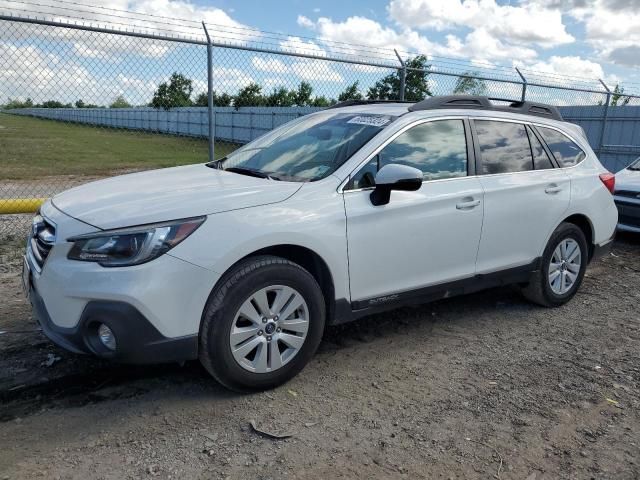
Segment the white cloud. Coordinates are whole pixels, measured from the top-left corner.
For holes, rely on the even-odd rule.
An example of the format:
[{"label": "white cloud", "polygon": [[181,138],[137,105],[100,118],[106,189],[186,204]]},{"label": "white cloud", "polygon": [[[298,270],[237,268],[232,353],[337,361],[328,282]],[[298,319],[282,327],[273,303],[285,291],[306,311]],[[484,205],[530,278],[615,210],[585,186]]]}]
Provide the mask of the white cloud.
[{"label": "white cloud", "polygon": [[[226,92],[224,93],[234,94],[241,88],[245,87],[251,83],[256,82],[250,74],[243,70],[237,68],[215,67],[213,70],[213,89],[219,93]],[[206,82],[204,85],[204,90],[206,90]]]},{"label": "white cloud", "polygon": [[280,42],[280,46],[283,51],[293,53],[300,54],[313,55],[323,57],[327,57],[327,52],[315,42],[311,40],[304,40],[296,36],[290,36],[285,40]]},{"label": "white cloud", "polygon": [[519,59],[523,61],[528,61],[537,57],[537,52],[533,49],[525,46],[513,45],[502,42],[499,38],[484,29],[480,28],[473,31],[467,35],[463,41],[452,35],[447,36],[447,47],[444,51],[445,54],[462,58],[473,58],[476,62],[483,62],[491,60],[504,60]]},{"label": "white cloud", "polygon": [[[390,27],[385,27],[375,21],[365,17],[353,16],[342,22],[335,22],[331,19],[326,17],[320,17],[315,25],[321,39],[334,42],[340,42],[353,45],[364,45],[377,48],[383,48],[389,50],[394,48],[404,50],[410,49],[415,50],[428,51],[432,45],[427,39],[411,31],[398,32]],[[361,53],[366,54],[366,52],[359,52],[357,47],[351,48],[347,45],[339,45],[332,48],[344,53],[353,54]]]},{"label": "white cloud", "polygon": [[500,5],[494,0],[391,0],[388,9],[390,16],[401,26],[411,28],[430,28],[441,30],[456,27],[467,27],[483,30],[492,35],[497,36],[503,41],[526,44],[532,42],[546,48],[573,42],[575,38],[567,32],[559,10],[545,8],[524,3],[518,6]]},{"label": "white cloud", "polygon": [[[626,66],[640,66],[640,57],[637,45],[640,43],[640,5],[636,2],[617,2],[598,0],[587,8],[576,9],[570,13],[578,20],[584,22],[585,38],[597,51],[601,58]],[[632,4],[634,8],[627,8]]]},{"label": "white cloud", "polygon": [[159,82],[155,82],[150,80],[141,79],[134,76],[128,76],[121,73],[116,76],[115,88],[118,94],[122,95],[131,103],[141,103],[141,99],[147,99],[151,98]]},{"label": "white cloud", "polygon": [[[378,57],[383,56],[387,58],[395,59],[391,50],[395,48],[401,51],[425,52],[431,55],[449,56],[460,58],[473,58],[479,61],[512,59],[517,58],[524,60],[534,59],[537,55],[536,51],[529,47],[504,43],[484,29],[476,29],[462,39],[454,35],[447,35],[445,44],[434,42],[415,31],[407,28],[399,31],[367,18],[355,16],[347,18],[344,22],[337,22],[325,17],[319,18],[314,26],[318,32],[319,38],[327,42],[327,48],[336,53],[364,56]],[[364,48],[331,43],[337,42],[355,45],[362,45],[373,48],[369,53]]]},{"label": "white cloud", "polygon": [[[44,4],[38,6],[38,16],[45,16],[50,19],[62,21],[77,21],[120,29],[133,29],[147,33],[156,33],[162,35],[175,35],[203,39],[204,33],[201,23],[203,21],[208,25],[211,36],[217,40],[235,43],[244,43],[260,37],[259,31],[234,20],[223,10],[218,8],[198,5],[186,0],[103,0],[97,5],[93,0],[76,0],[77,7],[70,8],[69,4],[59,4],[55,6]],[[11,0],[0,0],[0,9],[9,12],[16,8],[15,2]],[[157,15],[181,21],[172,22],[162,19],[156,19]],[[121,11],[115,13],[110,9]]]},{"label": "white cloud", "polygon": [[279,73],[284,73],[288,72],[288,68],[284,62],[276,58],[252,57],[252,64],[257,70],[266,72]]},{"label": "white cloud", "polygon": [[297,20],[297,24],[305,28],[310,28],[311,30],[314,26],[314,22],[312,20],[307,17],[303,15],[298,15]]},{"label": "white cloud", "polygon": [[85,92],[85,102],[93,95],[99,85],[97,81],[86,68],[67,61],[55,55],[46,53],[32,46],[17,46],[4,42],[0,42],[0,56],[3,60],[0,64],[0,101],[10,98],[21,99],[31,98],[36,104],[48,100],[58,100],[66,103],[77,100],[78,92]]},{"label": "white cloud", "polygon": [[322,60],[314,60],[302,59],[292,64],[291,69],[300,79],[310,82],[316,81],[331,82],[339,83],[344,81],[343,76],[337,71],[333,67],[330,62]]},{"label": "white cloud", "polygon": [[586,43],[595,49],[595,57],[625,66],[635,67],[640,66],[640,51],[636,48],[640,40],[640,3],[636,0],[532,0],[531,8],[555,9],[565,15],[570,16],[582,25],[584,29],[584,39]]},{"label": "white cloud", "polygon": [[[590,60],[584,59],[579,56],[551,56],[547,61],[540,61],[526,65],[526,68],[536,72],[545,73],[555,75],[569,76],[587,78],[591,79],[604,78],[605,74],[601,65]],[[524,65],[523,62],[516,62],[516,65]]]}]

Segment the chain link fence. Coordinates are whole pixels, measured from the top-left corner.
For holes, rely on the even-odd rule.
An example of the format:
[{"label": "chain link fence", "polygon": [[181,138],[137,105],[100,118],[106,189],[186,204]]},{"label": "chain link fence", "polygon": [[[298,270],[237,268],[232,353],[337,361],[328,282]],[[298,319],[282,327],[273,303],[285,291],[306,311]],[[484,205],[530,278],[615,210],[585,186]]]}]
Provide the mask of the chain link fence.
[{"label": "chain link fence", "polygon": [[[365,47],[278,36],[275,43],[262,31],[231,32],[204,25],[192,36],[176,35],[161,29],[125,31],[118,28],[0,15],[0,234],[1,244],[20,248],[34,211],[44,199],[80,184],[117,174],[201,162],[221,157],[241,145],[290,120],[345,100],[379,99],[417,101],[431,95],[474,94],[515,101],[525,99],[562,106],[569,119],[584,124],[593,147],[601,156],[606,154],[607,119],[623,105],[640,122],[640,98],[611,91],[602,83],[538,73],[395,52],[392,56]],[[617,140],[623,156],[611,170],[632,159],[639,137]],[[14,258],[5,245],[0,253],[4,265],[13,264]]]}]

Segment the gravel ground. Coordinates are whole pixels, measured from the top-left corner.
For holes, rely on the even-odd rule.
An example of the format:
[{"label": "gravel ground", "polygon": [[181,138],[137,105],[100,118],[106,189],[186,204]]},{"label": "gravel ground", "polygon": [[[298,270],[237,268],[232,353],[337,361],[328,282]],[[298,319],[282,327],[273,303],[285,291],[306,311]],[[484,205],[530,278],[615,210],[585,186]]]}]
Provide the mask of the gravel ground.
[{"label": "gravel ground", "polygon": [[[249,395],[230,394],[211,380],[197,363],[156,367],[122,367],[68,354],[51,345],[34,327],[16,275],[0,276],[0,361],[0,480],[18,478],[280,478],[489,478],[508,479],[607,478],[640,479],[640,237],[623,236],[616,243],[613,253],[590,267],[581,290],[568,305],[550,310],[528,304],[514,289],[504,288],[374,316],[345,326],[329,328],[316,358],[295,380],[273,391]],[[262,431],[292,435],[285,439],[271,439],[252,430],[251,421]]]}]

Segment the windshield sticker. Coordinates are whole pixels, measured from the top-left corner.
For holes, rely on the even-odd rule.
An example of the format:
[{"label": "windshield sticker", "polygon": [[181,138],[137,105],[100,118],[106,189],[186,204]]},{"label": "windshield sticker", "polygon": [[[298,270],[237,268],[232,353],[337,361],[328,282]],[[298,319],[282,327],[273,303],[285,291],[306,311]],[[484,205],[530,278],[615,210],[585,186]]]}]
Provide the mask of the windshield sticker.
[{"label": "windshield sticker", "polygon": [[356,116],[348,121],[347,123],[352,124],[356,124],[365,125],[369,126],[382,127],[390,122],[390,118],[382,116]]}]

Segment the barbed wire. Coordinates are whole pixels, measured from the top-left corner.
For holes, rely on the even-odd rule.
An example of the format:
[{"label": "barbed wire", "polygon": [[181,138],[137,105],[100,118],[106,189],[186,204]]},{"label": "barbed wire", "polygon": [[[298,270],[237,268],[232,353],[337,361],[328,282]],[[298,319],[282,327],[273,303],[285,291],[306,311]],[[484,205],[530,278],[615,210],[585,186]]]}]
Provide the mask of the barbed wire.
[{"label": "barbed wire", "polygon": [[[139,31],[145,33],[160,32],[170,38],[204,39],[201,22],[184,18],[174,18],[161,15],[131,11],[98,5],[91,5],[71,0],[41,0],[36,3],[17,0],[3,0],[3,2],[38,7],[46,10],[38,10],[14,7],[9,9],[28,14],[53,16],[58,19],[62,17],[71,22],[89,22],[89,26],[96,24],[115,25],[124,33]],[[326,58],[327,61],[339,61],[346,58],[358,58],[366,61],[385,62],[384,66],[399,68],[394,50],[379,47],[335,41],[328,39],[266,31],[240,25],[234,25],[207,23],[212,37],[218,43],[239,46],[253,45],[274,51],[279,49],[283,54],[300,53]],[[426,54],[431,64],[432,72],[462,73],[480,72],[484,77],[517,82],[521,81],[512,67],[489,62],[475,61],[438,55]],[[519,66],[520,70],[531,77],[545,79],[560,85],[578,83],[602,89],[598,79],[536,70],[526,66]],[[90,18],[68,14],[59,15],[46,9],[61,10],[107,18]],[[398,49],[398,54],[407,58],[411,58],[422,53]],[[637,86],[632,82],[625,82],[628,89]],[[128,19],[130,22],[121,22],[114,19]],[[339,58],[330,58],[329,53],[334,56]],[[633,95],[630,91],[624,93]]]}]

